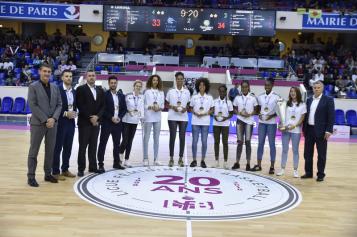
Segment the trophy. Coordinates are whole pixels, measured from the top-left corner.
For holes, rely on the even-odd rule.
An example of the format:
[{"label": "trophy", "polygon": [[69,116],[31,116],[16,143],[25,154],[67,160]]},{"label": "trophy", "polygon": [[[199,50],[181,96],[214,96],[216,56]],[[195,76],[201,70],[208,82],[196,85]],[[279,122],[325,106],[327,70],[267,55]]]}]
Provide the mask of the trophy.
[{"label": "trophy", "polygon": [[280,120],[280,124],[279,129],[283,131],[285,131],[287,129],[284,125],[286,122],[286,114],[287,104],[285,100],[281,98],[277,101],[276,110],[276,112]]},{"label": "trophy", "polygon": [[68,104],[68,111],[73,111],[73,104]]},{"label": "trophy", "polygon": [[216,120],[217,118],[218,121],[222,121],[223,119],[223,113],[222,112],[218,112]]},{"label": "trophy", "polygon": [[157,102],[155,101],[153,104],[153,109],[154,109],[158,110],[159,108],[159,106]]},{"label": "trophy", "polygon": [[180,112],[183,110],[182,106],[181,105],[181,101],[178,101],[177,104],[177,111]]}]

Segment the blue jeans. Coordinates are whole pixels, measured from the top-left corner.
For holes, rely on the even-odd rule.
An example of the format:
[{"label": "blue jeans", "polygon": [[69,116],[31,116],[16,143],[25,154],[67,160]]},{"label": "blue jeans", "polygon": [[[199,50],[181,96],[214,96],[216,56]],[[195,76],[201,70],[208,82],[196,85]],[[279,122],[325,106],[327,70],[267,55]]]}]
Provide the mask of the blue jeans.
[{"label": "blue jeans", "polygon": [[299,133],[283,132],[282,135],[282,149],[281,168],[285,169],[288,156],[289,146],[290,138],[292,141],[293,159],[294,163],[294,167],[295,171],[298,167],[299,159],[299,150],[298,152],[301,134]]},{"label": "blue jeans", "polygon": [[145,122],[144,125],[144,159],[148,159],[148,145],[150,137],[151,131],[151,127],[153,127],[153,136],[154,144],[153,142],[154,156],[154,160],[157,160],[158,156],[159,144],[159,138],[161,127],[161,121],[159,122]]},{"label": "blue jeans", "polygon": [[276,134],[277,126],[276,124],[269,124],[259,123],[258,128],[258,143],[257,158],[258,160],[262,160],[264,151],[265,140],[266,136],[268,136],[270,151],[270,158],[271,162],[275,162],[276,155],[275,138]]},{"label": "blue jeans", "polygon": [[206,155],[207,149],[207,140],[209,128],[209,126],[199,125],[192,125],[192,137],[193,135],[192,144],[192,149],[193,159],[196,160],[197,154],[197,145],[200,132],[201,134],[202,149],[201,153],[202,159],[204,159]]}]

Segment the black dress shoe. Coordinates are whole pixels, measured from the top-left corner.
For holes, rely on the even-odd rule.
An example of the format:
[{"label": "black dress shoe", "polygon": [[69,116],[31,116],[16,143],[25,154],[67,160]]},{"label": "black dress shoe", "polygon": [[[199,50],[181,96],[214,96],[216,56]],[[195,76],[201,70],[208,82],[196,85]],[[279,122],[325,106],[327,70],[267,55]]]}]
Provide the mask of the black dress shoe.
[{"label": "black dress shoe", "polygon": [[232,166],[232,170],[235,170],[240,168],[240,164],[237,162],[233,164],[235,165]]},{"label": "black dress shoe", "polygon": [[316,181],[319,182],[320,182],[324,181],[324,177],[317,177]]},{"label": "black dress shoe", "polygon": [[83,177],[84,176],[84,172],[82,171],[78,171],[77,176],[79,177]]},{"label": "black dress shoe", "polygon": [[269,172],[269,174],[274,174],[275,170],[274,167],[270,167]]},{"label": "black dress shoe", "polygon": [[195,160],[193,160],[190,165],[190,167],[196,167],[197,165],[197,161]]},{"label": "black dress shoe", "polygon": [[314,178],[312,177],[314,176],[305,174],[300,177],[302,179]]},{"label": "black dress shoe", "polygon": [[36,180],[35,178],[29,178],[27,182],[29,186],[34,187],[39,187],[39,185]]},{"label": "black dress shoe", "polygon": [[123,165],[118,164],[114,164],[113,167],[115,169],[123,170],[126,168],[122,166]]},{"label": "black dress shoe", "polygon": [[246,171],[250,171],[251,168],[249,163],[248,165],[247,163],[246,167]]},{"label": "black dress shoe", "polygon": [[202,160],[200,165],[202,169],[203,168],[207,168],[207,166],[205,162],[205,161]]},{"label": "black dress shoe", "polygon": [[105,173],[105,170],[103,166],[100,166],[97,171],[98,171],[99,174],[104,173]]},{"label": "black dress shoe", "polygon": [[261,166],[257,165],[254,165],[253,168],[252,168],[249,170],[254,172],[257,171],[262,171],[262,170]]},{"label": "black dress shoe", "polygon": [[45,175],[44,179],[46,182],[57,183],[58,183],[58,181],[54,176],[50,175],[46,176]]}]

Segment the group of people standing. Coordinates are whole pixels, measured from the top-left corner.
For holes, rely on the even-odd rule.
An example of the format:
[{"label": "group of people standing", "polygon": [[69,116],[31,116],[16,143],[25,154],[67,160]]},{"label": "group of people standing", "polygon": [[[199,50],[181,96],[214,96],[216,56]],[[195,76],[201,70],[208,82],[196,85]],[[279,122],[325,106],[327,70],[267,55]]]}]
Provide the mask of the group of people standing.
[{"label": "group of people standing", "polygon": [[[215,167],[219,168],[220,144],[221,137],[223,145],[223,168],[228,169],[228,141],[230,121],[234,113],[237,115],[237,140],[236,161],[231,169],[239,169],[244,144],[246,148],[246,171],[261,171],[265,139],[268,135],[271,163],[269,174],[273,174],[276,154],[275,139],[277,128],[283,131],[282,139],[283,147],[280,175],[284,175],[290,139],[292,142],[294,161],[294,177],[299,177],[297,172],[299,157],[298,150],[302,125],[304,125],[305,141],[305,174],[301,178],[313,178],[312,161],[315,142],[318,150],[318,181],[323,181],[326,158],[327,140],[332,132],[334,109],[333,99],[322,95],[323,84],[318,82],[314,84],[314,96],[305,103],[301,100],[301,94],[299,88],[293,87],[290,90],[285,124],[276,125],[276,105],[280,96],[273,92],[273,80],[265,80],[265,92],[257,97],[250,91],[249,81],[241,81],[241,94],[234,97],[232,102],[227,96],[227,86],[221,85],[218,89],[219,97],[215,99],[209,94],[210,84],[207,78],[196,79],[195,88],[196,94],[192,95],[184,85],[184,74],[178,71],[175,75],[175,88],[170,89],[165,98],[162,79],[157,75],[150,76],[146,84],[146,91],[142,93],[143,81],[134,81],[132,93],[125,95],[117,91],[118,83],[115,75],[108,78],[109,89],[105,91],[100,87],[95,86],[96,75],[94,71],[87,71],[86,76],[86,84],[79,86],[75,91],[72,87],[72,72],[68,70],[63,71],[61,77],[63,83],[58,87],[49,83],[52,68],[47,65],[42,65],[39,70],[40,80],[29,86],[28,99],[32,115],[30,122],[31,128],[31,144],[28,157],[28,185],[35,187],[39,186],[35,178],[38,151],[43,138],[45,136],[45,181],[56,183],[60,180],[76,176],[68,170],[75,130],[75,118],[78,118],[78,177],[83,176],[86,168],[86,153],[88,153],[88,172],[104,173],[104,157],[110,134],[113,141],[113,169],[123,169],[132,167],[129,161],[132,146],[138,124],[141,122],[143,127],[143,166],[149,166],[148,143],[153,129],[153,165],[159,165],[159,146],[161,126],[161,112],[168,107],[169,143],[169,167],[175,166],[174,152],[177,129],[179,130],[179,157],[177,165],[183,168],[186,131],[189,116],[188,112],[192,113],[192,160],[190,167],[197,167],[197,143],[201,136],[201,154],[200,167],[206,168],[207,142],[211,116],[213,120]],[[251,142],[254,120],[253,115],[259,115],[257,164],[252,167],[250,163],[252,150]],[[60,156],[62,150],[62,165],[60,169]]]}]

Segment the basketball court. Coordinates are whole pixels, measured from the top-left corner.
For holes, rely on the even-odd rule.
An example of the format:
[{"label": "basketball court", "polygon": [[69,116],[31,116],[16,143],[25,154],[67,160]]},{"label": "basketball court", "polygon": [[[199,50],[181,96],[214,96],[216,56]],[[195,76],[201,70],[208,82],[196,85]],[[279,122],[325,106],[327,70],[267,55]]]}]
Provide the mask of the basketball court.
[{"label": "basketball court", "polygon": [[[268,175],[267,143],[263,163],[263,171],[257,173],[219,169],[185,168],[161,166],[142,167],[142,154],[141,131],[137,130],[131,157],[134,167],[123,171],[112,170],[111,141],[107,146],[105,160],[106,173],[99,175],[89,174],[82,178],[69,178],[56,184],[44,183],[43,178],[43,146],[39,154],[37,176],[40,188],[28,188],[26,181],[26,167],[29,138],[29,131],[26,127],[12,126],[2,126],[0,133],[0,163],[3,168],[0,174],[1,203],[0,210],[0,220],[1,236],[7,237],[20,236],[118,236],[301,236],[355,236],[357,215],[356,211],[357,161],[353,158],[357,151],[356,139],[341,141],[330,141],[328,149],[327,176],[325,182],[319,183],[314,179],[306,180],[292,178],[292,158],[290,153],[285,176]],[[160,138],[160,163],[168,165],[168,133],[162,130]],[[209,135],[208,142],[207,163],[209,168],[214,164],[213,137]],[[235,138],[232,134],[229,139],[229,167],[233,165],[235,157]],[[70,170],[76,172],[76,163],[78,144],[75,136]],[[187,162],[191,162],[191,135],[187,133],[185,157]],[[280,167],[281,141],[277,138],[277,159],[276,170]],[[257,138],[253,137],[252,165],[256,157]],[[300,157],[299,174],[303,174],[304,158]],[[244,157],[241,161],[241,167],[246,167]],[[300,143],[300,156],[304,146]]]}]

